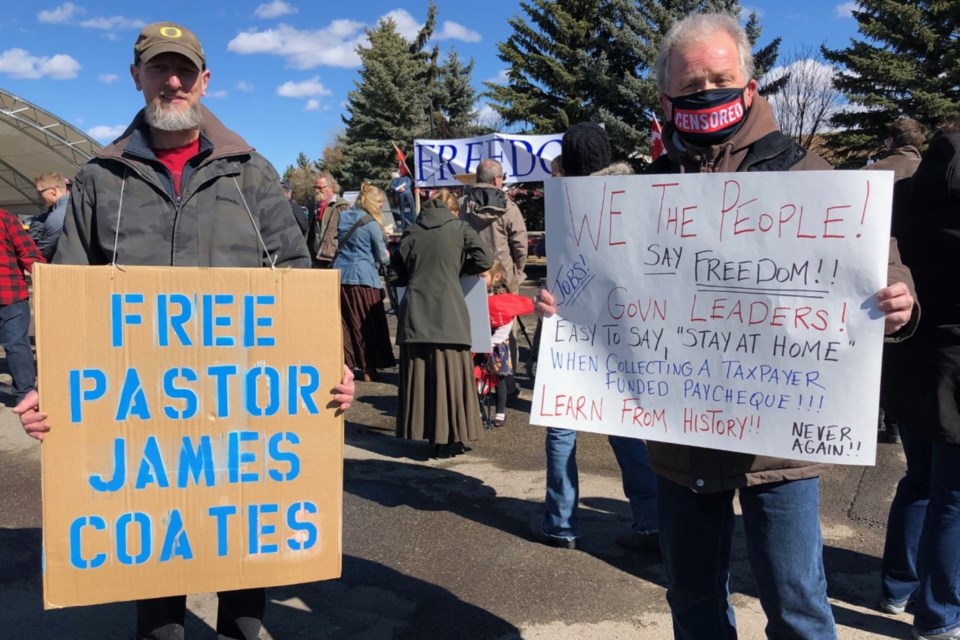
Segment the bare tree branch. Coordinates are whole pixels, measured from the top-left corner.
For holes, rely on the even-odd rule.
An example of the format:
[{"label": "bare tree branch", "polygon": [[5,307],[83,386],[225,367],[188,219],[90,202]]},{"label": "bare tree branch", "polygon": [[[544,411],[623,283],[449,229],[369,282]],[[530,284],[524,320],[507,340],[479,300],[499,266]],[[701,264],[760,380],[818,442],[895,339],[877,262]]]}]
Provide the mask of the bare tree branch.
[{"label": "bare tree branch", "polygon": [[817,136],[825,131],[830,117],[842,108],[844,103],[842,93],[835,87],[833,79],[837,69],[825,62],[818,48],[800,46],[786,57],[783,64],[771,70],[763,79],[764,84],[774,82],[785,75],[789,75],[787,82],[777,94],[769,97],[779,129],[805,148],[811,148]]}]

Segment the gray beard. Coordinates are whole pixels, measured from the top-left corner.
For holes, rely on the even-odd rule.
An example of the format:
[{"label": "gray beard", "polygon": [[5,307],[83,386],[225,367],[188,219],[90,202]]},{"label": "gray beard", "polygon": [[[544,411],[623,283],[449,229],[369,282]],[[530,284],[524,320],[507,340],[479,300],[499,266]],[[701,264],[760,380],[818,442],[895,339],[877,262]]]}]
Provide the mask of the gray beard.
[{"label": "gray beard", "polygon": [[199,129],[202,124],[202,112],[199,105],[195,105],[184,111],[172,108],[164,108],[155,103],[146,106],[145,117],[147,124],[153,128],[163,131],[172,132],[190,131]]}]

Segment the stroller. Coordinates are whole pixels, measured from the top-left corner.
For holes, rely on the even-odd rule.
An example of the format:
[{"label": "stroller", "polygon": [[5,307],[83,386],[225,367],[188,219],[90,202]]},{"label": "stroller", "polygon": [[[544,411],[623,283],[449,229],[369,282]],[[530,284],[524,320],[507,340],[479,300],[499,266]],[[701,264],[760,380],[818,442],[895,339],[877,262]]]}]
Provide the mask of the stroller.
[{"label": "stroller", "polygon": [[474,375],[477,392],[478,402],[484,427],[486,429],[492,429],[496,405],[496,391],[498,380],[496,373],[490,366],[491,354],[480,353],[474,355]]}]

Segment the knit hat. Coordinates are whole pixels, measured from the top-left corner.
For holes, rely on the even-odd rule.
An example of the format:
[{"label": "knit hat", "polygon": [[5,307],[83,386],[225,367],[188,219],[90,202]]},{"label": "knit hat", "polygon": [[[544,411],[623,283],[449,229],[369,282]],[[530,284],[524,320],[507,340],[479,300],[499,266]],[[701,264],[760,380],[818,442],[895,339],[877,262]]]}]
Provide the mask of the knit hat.
[{"label": "knit hat", "polygon": [[565,176],[586,176],[605,168],[610,165],[612,154],[608,136],[603,127],[596,123],[588,122],[583,122],[576,124],[569,128],[562,138],[561,149],[561,162],[563,170]]}]

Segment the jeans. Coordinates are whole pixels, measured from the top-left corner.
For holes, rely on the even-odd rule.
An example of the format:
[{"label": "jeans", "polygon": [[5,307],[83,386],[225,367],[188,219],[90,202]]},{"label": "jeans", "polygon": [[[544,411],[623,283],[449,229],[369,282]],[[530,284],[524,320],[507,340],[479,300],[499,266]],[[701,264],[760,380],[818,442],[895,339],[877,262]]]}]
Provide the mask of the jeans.
[{"label": "jeans", "polygon": [[[266,593],[264,588],[253,588],[244,590],[218,592],[217,640],[257,640],[260,630],[266,603]],[[184,635],[183,627],[186,609],[186,596],[182,595],[137,601],[137,640],[183,640]]]},{"label": "jeans", "polygon": [[960,464],[960,445],[931,441],[929,500],[918,546],[917,565],[918,585],[914,616],[914,627],[920,635],[933,635],[952,631],[960,627],[960,475],[956,472]]},{"label": "jeans", "polygon": [[[828,640],[836,638],[835,624],[826,593],[819,514],[819,478],[742,487],[739,492],[749,562],[763,609],[767,617],[766,636],[772,639]],[[660,545],[667,575],[667,598],[673,618],[674,637],[678,640],[733,640],[737,639],[734,612],[729,599],[730,552],[735,520],[733,506],[734,490],[711,493],[698,493],[661,477],[658,484],[658,503],[660,519]]]},{"label": "jeans", "polygon": [[[580,537],[578,512],[579,480],[576,458],[577,431],[547,427],[545,444],[547,465],[545,512],[542,523],[542,532],[553,537],[571,539]],[[624,492],[630,503],[633,519],[633,530],[639,533],[656,533],[659,527],[656,502],[657,478],[648,465],[646,447],[642,440],[616,436],[608,436],[621,471]]]},{"label": "jeans", "polygon": [[400,212],[402,220],[402,229],[406,229],[416,221],[417,215],[414,194],[409,189],[398,194],[398,200]]},{"label": "jeans", "polygon": [[899,482],[889,512],[881,570],[881,598],[892,603],[905,603],[915,592],[919,584],[916,565],[921,533],[928,505],[931,467],[931,444],[928,438],[907,424],[900,427],[901,440],[906,459],[906,473]]},{"label": "jeans", "polygon": [[15,398],[19,402],[26,394],[36,386],[36,371],[34,357],[29,338],[30,312],[29,299],[12,304],[0,306],[0,343],[6,352],[6,359],[13,381],[13,390]]}]

